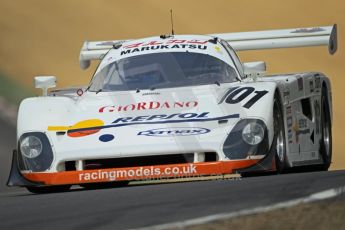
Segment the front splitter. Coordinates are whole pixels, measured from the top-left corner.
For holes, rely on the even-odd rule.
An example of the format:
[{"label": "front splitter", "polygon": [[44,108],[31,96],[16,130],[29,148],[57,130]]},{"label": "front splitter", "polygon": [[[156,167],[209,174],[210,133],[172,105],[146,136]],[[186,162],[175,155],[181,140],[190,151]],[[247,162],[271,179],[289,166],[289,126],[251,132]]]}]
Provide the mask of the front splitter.
[{"label": "front splitter", "polygon": [[259,160],[255,159],[245,159],[247,160],[225,161],[209,162],[180,164],[162,165],[137,167],[117,168],[100,169],[76,171],[70,171],[47,173],[49,172],[22,173],[22,176],[29,181],[47,185],[54,185],[77,184],[106,182],[125,181],[148,180],[157,180],[170,178],[200,177],[204,176],[228,174],[233,173],[242,168],[246,168],[257,164]]}]

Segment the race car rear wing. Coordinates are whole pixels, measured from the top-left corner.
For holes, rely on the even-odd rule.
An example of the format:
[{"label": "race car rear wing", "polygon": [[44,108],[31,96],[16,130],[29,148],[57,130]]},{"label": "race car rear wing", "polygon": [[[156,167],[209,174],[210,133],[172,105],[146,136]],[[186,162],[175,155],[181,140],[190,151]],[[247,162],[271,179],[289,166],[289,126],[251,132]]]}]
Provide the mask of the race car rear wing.
[{"label": "race car rear wing", "polygon": [[84,42],[80,52],[79,60],[81,69],[87,69],[90,65],[90,61],[93,60],[99,60],[103,59],[103,58],[107,52],[115,46],[120,44],[126,41],[126,40],[115,40],[111,41],[90,41],[92,42],[86,41]]},{"label": "race car rear wing", "polygon": [[[329,54],[334,54],[337,49],[337,26],[336,24],[332,26],[319,27],[301,28],[277,30],[258,31],[233,33],[210,34],[210,36],[218,37],[228,42],[236,51],[255,50],[265,49],[286,48],[316,46],[328,46]],[[80,66],[83,70],[88,68],[91,60],[101,60],[108,51],[113,47],[125,42],[127,40],[115,40],[111,41],[95,41],[91,42],[85,41],[80,52]]]},{"label": "race car rear wing", "polygon": [[274,30],[262,31],[248,32],[232,33],[212,34],[212,36],[218,37],[222,39],[227,41],[234,49],[238,51],[282,48],[302,47],[311,46],[322,46],[327,45],[329,50],[329,54],[334,54],[337,49],[337,26],[336,24],[332,26],[304,28],[294,29]]}]

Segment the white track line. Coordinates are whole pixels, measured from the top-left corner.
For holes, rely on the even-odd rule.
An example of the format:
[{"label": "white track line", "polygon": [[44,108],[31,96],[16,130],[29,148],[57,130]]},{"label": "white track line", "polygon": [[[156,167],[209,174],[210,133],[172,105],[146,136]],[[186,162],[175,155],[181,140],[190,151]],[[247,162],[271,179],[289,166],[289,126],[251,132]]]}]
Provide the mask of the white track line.
[{"label": "white track line", "polygon": [[165,224],[152,226],[141,228],[137,228],[137,230],[157,230],[174,229],[178,228],[182,229],[190,226],[204,224],[211,222],[242,216],[267,212],[283,208],[288,208],[299,204],[303,204],[318,201],[335,197],[345,193],[345,186],[326,190],[316,193],[312,194],[308,196],[287,201],[278,203],[272,205],[264,206],[248,209],[227,213],[223,213],[206,216],[187,220],[174,222]]}]

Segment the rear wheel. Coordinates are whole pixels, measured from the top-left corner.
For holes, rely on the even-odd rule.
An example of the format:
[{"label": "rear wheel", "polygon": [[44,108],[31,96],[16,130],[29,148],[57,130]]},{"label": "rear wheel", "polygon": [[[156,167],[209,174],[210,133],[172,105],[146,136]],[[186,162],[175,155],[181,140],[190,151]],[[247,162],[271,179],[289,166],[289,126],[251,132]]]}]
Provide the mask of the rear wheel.
[{"label": "rear wheel", "polygon": [[326,87],[323,87],[322,91],[321,100],[321,132],[322,136],[320,140],[320,149],[319,151],[321,156],[323,160],[323,163],[321,167],[321,170],[325,170],[327,171],[330,166],[332,157],[332,134],[331,123],[331,119],[327,95],[328,95]]},{"label": "rear wheel", "polygon": [[284,123],[283,112],[281,102],[278,95],[276,93],[274,101],[273,113],[274,123],[274,140],[273,145],[275,142],[275,158],[276,168],[278,173],[283,173],[286,169],[286,147],[285,132]]},{"label": "rear wheel", "polygon": [[55,193],[65,192],[69,191],[69,190],[71,186],[69,185],[60,185],[58,186],[52,186],[38,187],[34,187],[30,186],[26,187],[27,190],[32,193],[38,194]]}]

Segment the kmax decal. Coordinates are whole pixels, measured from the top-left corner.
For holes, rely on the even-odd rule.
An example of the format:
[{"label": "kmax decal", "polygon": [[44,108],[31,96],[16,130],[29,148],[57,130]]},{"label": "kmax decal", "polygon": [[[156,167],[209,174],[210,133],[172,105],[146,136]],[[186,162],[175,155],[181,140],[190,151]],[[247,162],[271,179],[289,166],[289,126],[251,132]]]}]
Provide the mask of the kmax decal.
[{"label": "kmax decal", "polygon": [[204,134],[208,133],[212,130],[206,129],[208,128],[188,127],[176,127],[172,128],[163,128],[155,129],[144,131],[142,131],[137,134],[138,136],[142,135],[147,136],[162,137],[181,136],[201,135]]},{"label": "kmax decal", "polygon": [[183,101],[177,102],[179,101],[173,102],[166,101],[162,102],[154,101],[150,101],[148,102],[142,102],[134,103],[126,105],[114,105],[104,106],[99,109],[99,113],[110,112],[115,112],[115,111],[120,112],[124,111],[149,110],[166,109],[181,108],[193,108],[198,106],[198,102],[196,101],[189,101],[185,102]]}]

